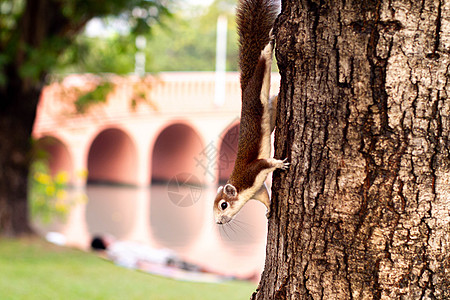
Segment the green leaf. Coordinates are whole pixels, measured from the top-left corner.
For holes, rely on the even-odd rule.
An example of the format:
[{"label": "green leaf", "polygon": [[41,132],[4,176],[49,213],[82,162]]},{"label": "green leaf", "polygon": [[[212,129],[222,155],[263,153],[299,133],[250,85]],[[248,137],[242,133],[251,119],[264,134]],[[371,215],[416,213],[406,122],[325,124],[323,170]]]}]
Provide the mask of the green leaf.
[{"label": "green leaf", "polygon": [[95,89],[80,96],[75,102],[76,111],[79,113],[85,113],[89,107],[95,104],[101,103],[105,103],[107,99],[107,95],[111,92],[114,86],[111,82],[106,81],[98,85]]}]

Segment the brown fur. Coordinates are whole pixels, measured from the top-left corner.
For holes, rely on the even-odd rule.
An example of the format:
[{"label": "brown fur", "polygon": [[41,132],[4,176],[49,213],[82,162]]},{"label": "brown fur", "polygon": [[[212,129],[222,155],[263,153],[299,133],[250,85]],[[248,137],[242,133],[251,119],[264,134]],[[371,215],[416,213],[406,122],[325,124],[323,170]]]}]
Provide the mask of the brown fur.
[{"label": "brown fur", "polygon": [[[272,28],[277,15],[278,5],[276,1],[272,0],[241,0],[238,5],[236,15],[237,29],[239,37],[239,64],[241,71],[241,88],[244,92],[247,86],[253,75],[256,69],[261,52],[270,41],[271,38],[269,33]],[[247,100],[243,98],[242,101]]]},{"label": "brown fur", "polygon": [[[240,57],[242,100],[241,119],[240,126],[238,150],[235,166],[228,182],[235,186],[238,192],[252,186],[254,179],[261,168],[260,164],[257,160],[261,143],[261,124],[264,108],[260,99],[260,95],[264,76],[266,60],[261,56],[261,52],[268,43],[271,42],[270,32],[273,26],[277,13],[277,5],[275,1],[271,0],[241,0],[238,5],[236,18],[240,47]],[[255,167],[250,165],[255,163]]]},{"label": "brown fur", "polygon": [[231,205],[236,201],[238,200],[237,197],[232,197],[228,196],[223,190],[221,192],[216,195],[215,202],[214,200],[215,205],[218,205],[219,201],[223,199],[223,200],[227,201]]},{"label": "brown fur", "polygon": [[[271,122],[270,114],[271,108],[267,102],[261,102],[261,94],[264,80],[269,81],[271,76],[266,76],[265,72],[270,72],[270,63],[267,59],[268,52],[261,56],[263,50],[271,41],[271,32],[277,13],[277,5],[275,0],[239,0],[237,11],[237,21],[240,46],[240,56],[242,103],[238,150],[234,168],[227,183],[235,188],[232,192],[225,192],[226,186],[219,190],[214,202],[214,209],[217,223],[222,224],[229,222],[233,215],[227,214],[228,208],[223,209],[224,213],[219,213],[223,210],[218,206],[222,199],[237,212],[248,199],[247,197],[253,197],[252,193],[260,191],[261,178],[256,184],[255,180],[259,174],[268,174],[263,170],[276,168],[280,167],[274,164],[274,160],[268,160],[269,157],[259,157],[263,140],[267,143],[267,132],[263,132],[262,127],[263,120]],[[259,199],[268,207],[268,195]],[[247,190],[251,191],[246,194],[240,193]],[[240,195],[246,195],[241,200]],[[265,144],[264,150],[268,148]]]},{"label": "brown fur", "polygon": [[261,124],[263,112],[263,106],[260,100],[260,95],[265,68],[265,60],[261,57],[249,84],[243,93],[243,98],[246,100],[242,102],[241,119],[237,157],[235,162],[235,166],[228,182],[236,187],[239,192],[253,185],[253,180],[257,174],[256,170],[261,168],[253,167],[249,168],[252,163],[257,163],[260,146],[262,141]]}]

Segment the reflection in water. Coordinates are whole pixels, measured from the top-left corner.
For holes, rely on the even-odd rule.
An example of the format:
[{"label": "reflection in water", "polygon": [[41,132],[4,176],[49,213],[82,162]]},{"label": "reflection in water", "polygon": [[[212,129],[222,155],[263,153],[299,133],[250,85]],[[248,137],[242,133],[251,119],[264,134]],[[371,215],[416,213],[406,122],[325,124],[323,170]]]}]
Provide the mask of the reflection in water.
[{"label": "reflection in water", "polygon": [[[176,189],[166,184],[154,184],[149,187],[139,187],[119,186],[100,184],[88,184],[85,191],[89,199],[87,204],[82,204],[73,210],[65,224],[35,225],[40,233],[44,234],[49,231],[59,231],[66,235],[70,245],[87,248],[92,235],[97,234],[109,233],[120,239],[142,241],[156,247],[162,247],[171,248],[190,260],[224,272],[231,272],[235,274],[247,274],[251,272],[261,272],[264,262],[266,226],[265,207],[258,202],[252,201],[246,204],[231,224],[224,226],[214,224],[211,205],[216,191],[216,187],[207,188],[201,187],[201,193],[190,186],[181,186]],[[177,199],[184,198],[190,194],[194,198],[200,196],[196,201],[192,201],[192,205],[178,205]]]},{"label": "reflection in water", "polygon": [[191,187],[187,185],[183,186],[177,186],[177,190],[171,185],[158,184],[158,185],[153,184],[151,188],[150,223],[151,231],[155,239],[164,246],[170,248],[178,248],[182,246],[187,246],[194,241],[200,232],[202,227],[204,211],[203,198],[195,202],[193,200],[190,205],[185,205],[183,201],[179,206],[177,199],[189,199],[189,195],[196,196],[198,191],[192,191]]},{"label": "reflection in water", "polygon": [[136,217],[136,212],[134,208],[136,205],[136,201],[139,197],[140,188],[108,185],[92,184],[88,184],[86,190],[87,195],[89,200],[86,209],[86,220],[89,233],[92,235],[104,233],[109,233],[120,239],[125,239],[132,229],[134,220]]},{"label": "reflection in water", "polygon": [[[86,209],[86,222],[90,234],[109,233],[120,239],[125,239],[130,235],[138,213],[144,213],[136,210],[137,203],[142,197],[147,198],[150,203],[148,216],[151,236],[162,246],[170,248],[183,248],[194,242],[200,233],[202,226],[210,226],[216,229],[224,246],[241,249],[256,243],[263,238],[265,231],[260,228],[266,224],[260,222],[261,217],[264,213],[264,207],[252,201],[245,206],[232,222],[223,226],[217,226],[213,224],[204,224],[204,214],[209,213],[207,193],[203,191],[199,194],[197,189],[207,189],[203,187],[197,187],[194,194],[191,186],[186,185],[174,187],[166,184],[154,184],[148,188],[92,184],[88,184],[86,191],[89,199]],[[177,198],[188,198],[191,194],[201,198],[190,205],[178,205]]]}]

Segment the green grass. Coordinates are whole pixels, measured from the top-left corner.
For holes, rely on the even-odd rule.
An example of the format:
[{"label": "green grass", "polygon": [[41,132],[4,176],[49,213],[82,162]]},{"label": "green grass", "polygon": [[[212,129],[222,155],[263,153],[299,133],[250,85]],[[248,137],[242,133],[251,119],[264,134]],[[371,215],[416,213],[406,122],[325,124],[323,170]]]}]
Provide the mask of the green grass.
[{"label": "green grass", "polygon": [[115,266],[110,262],[99,258],[93,254],[67,248],[52,245],[37,239],[26,239],[14,240],[0,239],[0,299],[109,299],[241,299],[249,299],[256,286],[247,282],[229,282],[221,284],[212,284],[181,282]]}]

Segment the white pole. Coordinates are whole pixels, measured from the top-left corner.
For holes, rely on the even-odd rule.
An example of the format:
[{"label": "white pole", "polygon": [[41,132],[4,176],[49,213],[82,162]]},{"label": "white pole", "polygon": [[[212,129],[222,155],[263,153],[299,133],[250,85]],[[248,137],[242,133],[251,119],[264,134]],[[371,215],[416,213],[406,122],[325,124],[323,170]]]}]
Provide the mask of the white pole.
[{"label": "white pole", "polygon": [[135,55],[135,74],[141,76],[145,75],[145,63],[146,63],[144,50],[146,46],[146,39],[144,36],[140,35],[138,36],[137,36],[135,41],[136,45],[137,51]]},{"label": "white pole", "polygon": [[214,101],[215,105],[219,106],[223,106],[225,101],[225,95],[226,63],[226,54],[227,32],[227,17],[224,15],[220,15],[217,20],[217,27],[216,50],[216,60],[215,83],[215,96]]}]

